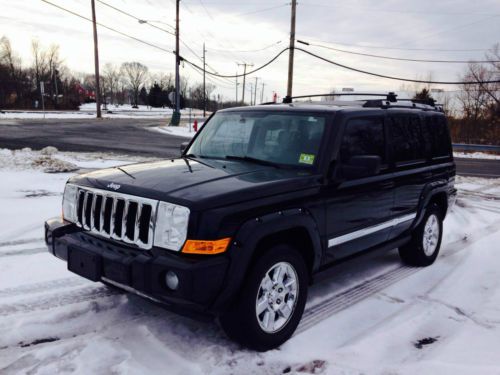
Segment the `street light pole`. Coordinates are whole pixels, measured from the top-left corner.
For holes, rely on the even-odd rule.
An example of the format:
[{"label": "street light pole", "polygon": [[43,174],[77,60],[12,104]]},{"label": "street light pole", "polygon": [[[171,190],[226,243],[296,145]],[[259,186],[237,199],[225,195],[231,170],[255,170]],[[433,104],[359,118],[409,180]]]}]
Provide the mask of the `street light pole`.
[{"label": "street light pole", "polygon": [[257,93],[258,81],[258,77],[255,77],[255,83],[254,98],[254,103],[252,104],[256,105]]},{"label": "street light pole", "polygon": [[206,54],[205,43],[203,43],[203,116],[205,119],[206,115]]},{"label": "street light pole", "polygon": [[175,35],[176,39],[175,62],[175,108],[170,125],[178,126],[180,121],[180,83],[179,70],[180,66],[179,47],[179,10],[180,0],[176,0],[176,28]]},{"label": "street light pole", "polygon": [[291,29],[290,33],[289,54],[288,76],[287,91],[287,98],[291,98],[292,94],[293,80],[293,72],[294,56],[295,34],[296,12],[296,0],[292,0],[291,5],[292,9],[291,10]]},{"label": "street light pole", "polygon": [[92,15],[93,27],[94,51],[95,74],[96,84],[96,118],[102,118],[101,111],[100,85],[99,70],[99,65],[98,42],[96,22],[95,0],[91,0]]}]

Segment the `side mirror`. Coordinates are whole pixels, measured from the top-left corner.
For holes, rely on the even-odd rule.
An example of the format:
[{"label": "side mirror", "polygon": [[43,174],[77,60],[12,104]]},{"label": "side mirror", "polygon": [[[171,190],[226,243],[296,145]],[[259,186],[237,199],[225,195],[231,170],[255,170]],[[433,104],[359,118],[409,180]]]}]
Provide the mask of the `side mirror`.
[{"label": "side mirror", "polygon": [[181,142],[180,149],[181,154],[183,154],[187,147],[188,147],[189,143],[190,142],[183,142],[182,144]]},{"label": "side mirror", "polygon": [[357,156],[354,156],[349,159],[347,163],[343,163],[340,168],[340,173],[342,177],[348,180],[372,176],[377,175],[380,171],[381,166],[382,162],[381,157],[377,155],[361,155]]}]

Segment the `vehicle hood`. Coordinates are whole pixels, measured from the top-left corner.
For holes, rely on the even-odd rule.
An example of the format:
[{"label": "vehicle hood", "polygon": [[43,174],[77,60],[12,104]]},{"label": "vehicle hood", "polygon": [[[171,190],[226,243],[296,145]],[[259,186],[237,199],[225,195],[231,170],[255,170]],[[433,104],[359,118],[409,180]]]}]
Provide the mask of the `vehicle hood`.
[{"label": "vehicle hood", "polygon": [[262,166],[247,162],[218,160],[214,160],[198,162],[190,159],[177,159],[135,164],[100,170],[73,177],[70,182],[81,186],[85,186],[154,199],[185,205],[194,209],[200,208],[221,206],[304,189],[312,188],[318,186],[318,176],[307,170],[295,169],[280,169],[270,166]]}]

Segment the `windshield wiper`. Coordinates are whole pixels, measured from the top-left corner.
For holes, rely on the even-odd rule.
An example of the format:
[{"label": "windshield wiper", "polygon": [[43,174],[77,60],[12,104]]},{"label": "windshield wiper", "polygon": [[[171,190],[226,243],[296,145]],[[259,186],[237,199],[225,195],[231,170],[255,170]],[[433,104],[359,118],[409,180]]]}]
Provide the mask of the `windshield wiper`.
[{"label": "windshield wiper", "polygon": [[260,159],[247,156],[226,155],[224,159],[233,160],[239,160],[251,162],[257,164],[268,166],[272,166],[278,168],[279,168],[279,165],[270,161],[268,161]]}]

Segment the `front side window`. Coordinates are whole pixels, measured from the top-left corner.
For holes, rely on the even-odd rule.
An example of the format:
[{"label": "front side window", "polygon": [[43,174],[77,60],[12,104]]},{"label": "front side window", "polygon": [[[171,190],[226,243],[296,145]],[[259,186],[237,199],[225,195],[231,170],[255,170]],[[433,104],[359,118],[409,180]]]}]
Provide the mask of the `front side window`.
[{"label": "front side window", "polygon": [[383,123],[382,119],[368,118],[366,119],[355,119],[351,120],[346,124],[346,128],[342,140],[340,152],[340,159],[343,164],[348,164],[350,160],[353,156],[379,156],[384,164],[386,159],[385,150],[385,140]]},{"label": "front side window", "polygon": [[224,112],[218,113],[204,126],[202,131],[194,141],[187,153],[198,157],[222,159],[241,158],[252,159],[277,164],[308,167],[312,166],[318,158],[319,149],[325,126],[325,117],[320,115],[288,113],[242,111],[240,112]]}]

